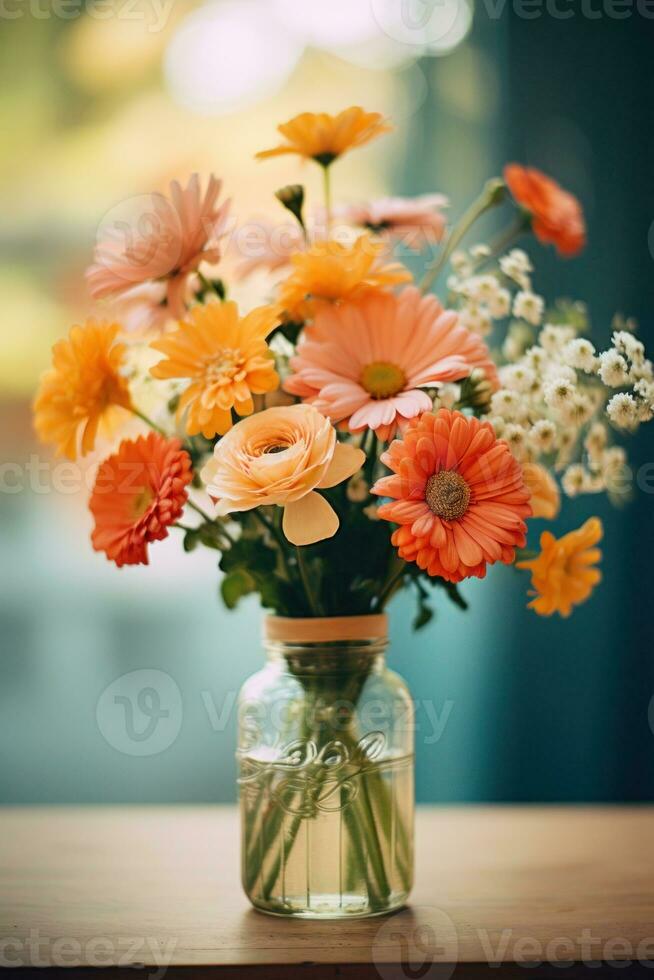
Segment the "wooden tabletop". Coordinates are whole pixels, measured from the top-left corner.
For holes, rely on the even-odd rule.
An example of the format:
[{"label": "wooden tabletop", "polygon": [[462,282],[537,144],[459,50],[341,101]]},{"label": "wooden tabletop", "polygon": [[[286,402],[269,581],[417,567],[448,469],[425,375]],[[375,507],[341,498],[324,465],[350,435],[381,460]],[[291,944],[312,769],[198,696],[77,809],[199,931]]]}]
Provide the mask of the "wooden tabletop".
[{"label": "wooden tabletop", "polygon": [[[422,808],[417,821],[417,882],[408,908],[392,916],[344,922],[296,921],[265,916],[250,909],[239,887],[237,813],[232,807],[5,808],[0,814],[0,966],[52,967],[58,975],[77,967],[111,967],[102,976],[215,977],[225,980],[291,980],[296,977],[395,980],[411,977],[445,980],[451,976],[548,976],[607,975],[595,968],[598,962],[631,961],[634,968],[611,976],[630,976],[654,963],[654,808],[476,807]],[[135,974],[134,963],[158,968]],[[76,977],[88,975],[89,969],[77,970]]]}]

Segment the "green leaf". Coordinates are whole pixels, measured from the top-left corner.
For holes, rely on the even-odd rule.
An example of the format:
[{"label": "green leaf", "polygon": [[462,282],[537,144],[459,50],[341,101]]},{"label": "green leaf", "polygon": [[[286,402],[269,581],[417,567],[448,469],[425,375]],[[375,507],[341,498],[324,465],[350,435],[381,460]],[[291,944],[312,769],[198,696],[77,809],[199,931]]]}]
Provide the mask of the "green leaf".
[{"label": "green leaf", "polygon": [[434,611],[422,598],[418,602],[418,610],[412,624],[414,630],[417,631],[423,628],[431,621],[434,616]]},{"label": "green leaf", "polygon": [[256,590],[256,583],[254,579],[245,569],[240,569],[225,576],[221,583],[221,594],[226,607],[231,610],[236,607],[240,599]]}]

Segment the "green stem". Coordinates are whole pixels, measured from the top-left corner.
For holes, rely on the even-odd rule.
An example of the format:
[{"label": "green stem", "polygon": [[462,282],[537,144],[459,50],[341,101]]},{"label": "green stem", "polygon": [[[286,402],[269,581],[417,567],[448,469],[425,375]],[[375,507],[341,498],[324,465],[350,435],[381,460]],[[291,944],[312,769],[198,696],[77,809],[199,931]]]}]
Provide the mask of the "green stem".
[{"label": "green stem", "polygon": [[407,570],[406,566],[406,562],[402,560],[402,564],[390,577],[383,586],[381,591],[377,599],[376,609],[382,610],[385,604],[392,595],[396,587]]},{"label": "green stem", "polygon": [[420,285],[422,292],[427,292],[432,286],[451,255],[469,230],[481,216],[495,206],[503,201],[507,188],[502,180],[496,178],[487,182],[480,196],[471,205],[451,231],[434,266],[425,275]]},{"label": "green stem", "polygon": [[296,545],[296,549],[298,565],[299,570],[306,596],[313,615],[317,617],[321,615],[321,611],[319,603],[314,593],[302,551],[301,547]]},{"label": "green stem", "polygon": [[327,235],[330,232],[332,219],[332,205],[331,182],[330,164],[323,167],[323,185],[326,219],[326,225]]},{"label": "green stem", "polygon": [[293,576],[288,561],[286,540],[274,521],[269,521],[259,509],[255,508],[251,512],[255,519],[271,534],[277,545],[284,572],[289,582],[293,582]]},{"label": "green stem", "polygon": [[168,435],[162,428],[143,413],[134,407],[132,407],[131,410],[133,414],[155,431],[167,439]]},{"label": "green stem", "polygon": [[490,254],[481,258],[474,266],[474,271],[476,274],[479,270],[505,253],[511,245],[515,243],[520,237],[529,231],[530,225],[530,216],[525,212],[521,212],[509,226],[491,240],[490,245]]}]

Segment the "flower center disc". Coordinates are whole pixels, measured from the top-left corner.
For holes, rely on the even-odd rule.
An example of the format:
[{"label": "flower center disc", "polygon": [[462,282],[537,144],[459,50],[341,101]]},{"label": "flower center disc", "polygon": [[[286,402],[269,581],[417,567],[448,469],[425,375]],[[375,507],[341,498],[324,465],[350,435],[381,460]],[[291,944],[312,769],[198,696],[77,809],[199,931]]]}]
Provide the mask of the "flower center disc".
[{"label": "flower center disc", "polygon": [[360,378],[361,386],[375,399],[383,399],[395,395],[405,387],[406,381],[405,375],[401,368],[389,362],[371,362],[363,368]]},{"label": "flower center disc", "polygon": [[471,493],[469,486],[457,472],[453,471],[442,470],[429,478],[426,484],[425,493],[425,499],[431,511],[438,516],[447,520],[457,520],[464,515],[469,505]]}]

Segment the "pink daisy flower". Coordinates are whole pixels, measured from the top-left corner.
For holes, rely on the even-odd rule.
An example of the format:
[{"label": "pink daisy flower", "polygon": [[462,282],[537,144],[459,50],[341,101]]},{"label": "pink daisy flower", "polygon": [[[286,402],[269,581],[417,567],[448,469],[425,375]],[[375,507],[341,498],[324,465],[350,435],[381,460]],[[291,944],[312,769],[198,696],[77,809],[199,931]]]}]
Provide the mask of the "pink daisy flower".
[{"label": "pink daisy flower", "polygon": [[416,287],[407,287],[399,294],[374,292],[355,303],[319,308],[312,326],[306,326],[291,363],[292,373],[284,384],[285,390],[310,402],[334,423],[345,422],[352,433],[372,428],[380,439],[387,441],[412,418],[432,408],[432,399],[423,388],[437,388],[443,383],[456,381],[468,377],[474,368],[481,368],[495,388],[499,386],[496,369],[482,340],[457,322],[457,313],[442,308],[435,295],[423,296]]},{"label": "pink daisy flower", "polygon": [[157,192],[150,195],[150,204],[127,230],[120,223],[96,246],[93,263],[85,274],[93,297],[120,296],[139,284],[162,280],[166,285],[165,297],[169,315],[177,319],[182,318],[185,311],[185,293],[189,276],[198,269],[201,262],[216,263],[221,256],[217,241],[225,231],[224,227],[230,202],[217,203],[222,183],[212,175],[203,196],[198,174],[193,174],[185,189],[176,180],[170,183],[170,198]]},{"label": "pink daisy flower", "polygon": [[386,197],[363,204],[350,205],[335,209],[335,216],[351,224],[366,228],[373,232],[390,237],[412,250],[420,251],[427,245],[441,242],[446,226],[446,220],[443,210],[449,203],[447,198],[440,194],[428,194],[415,197]]}]

